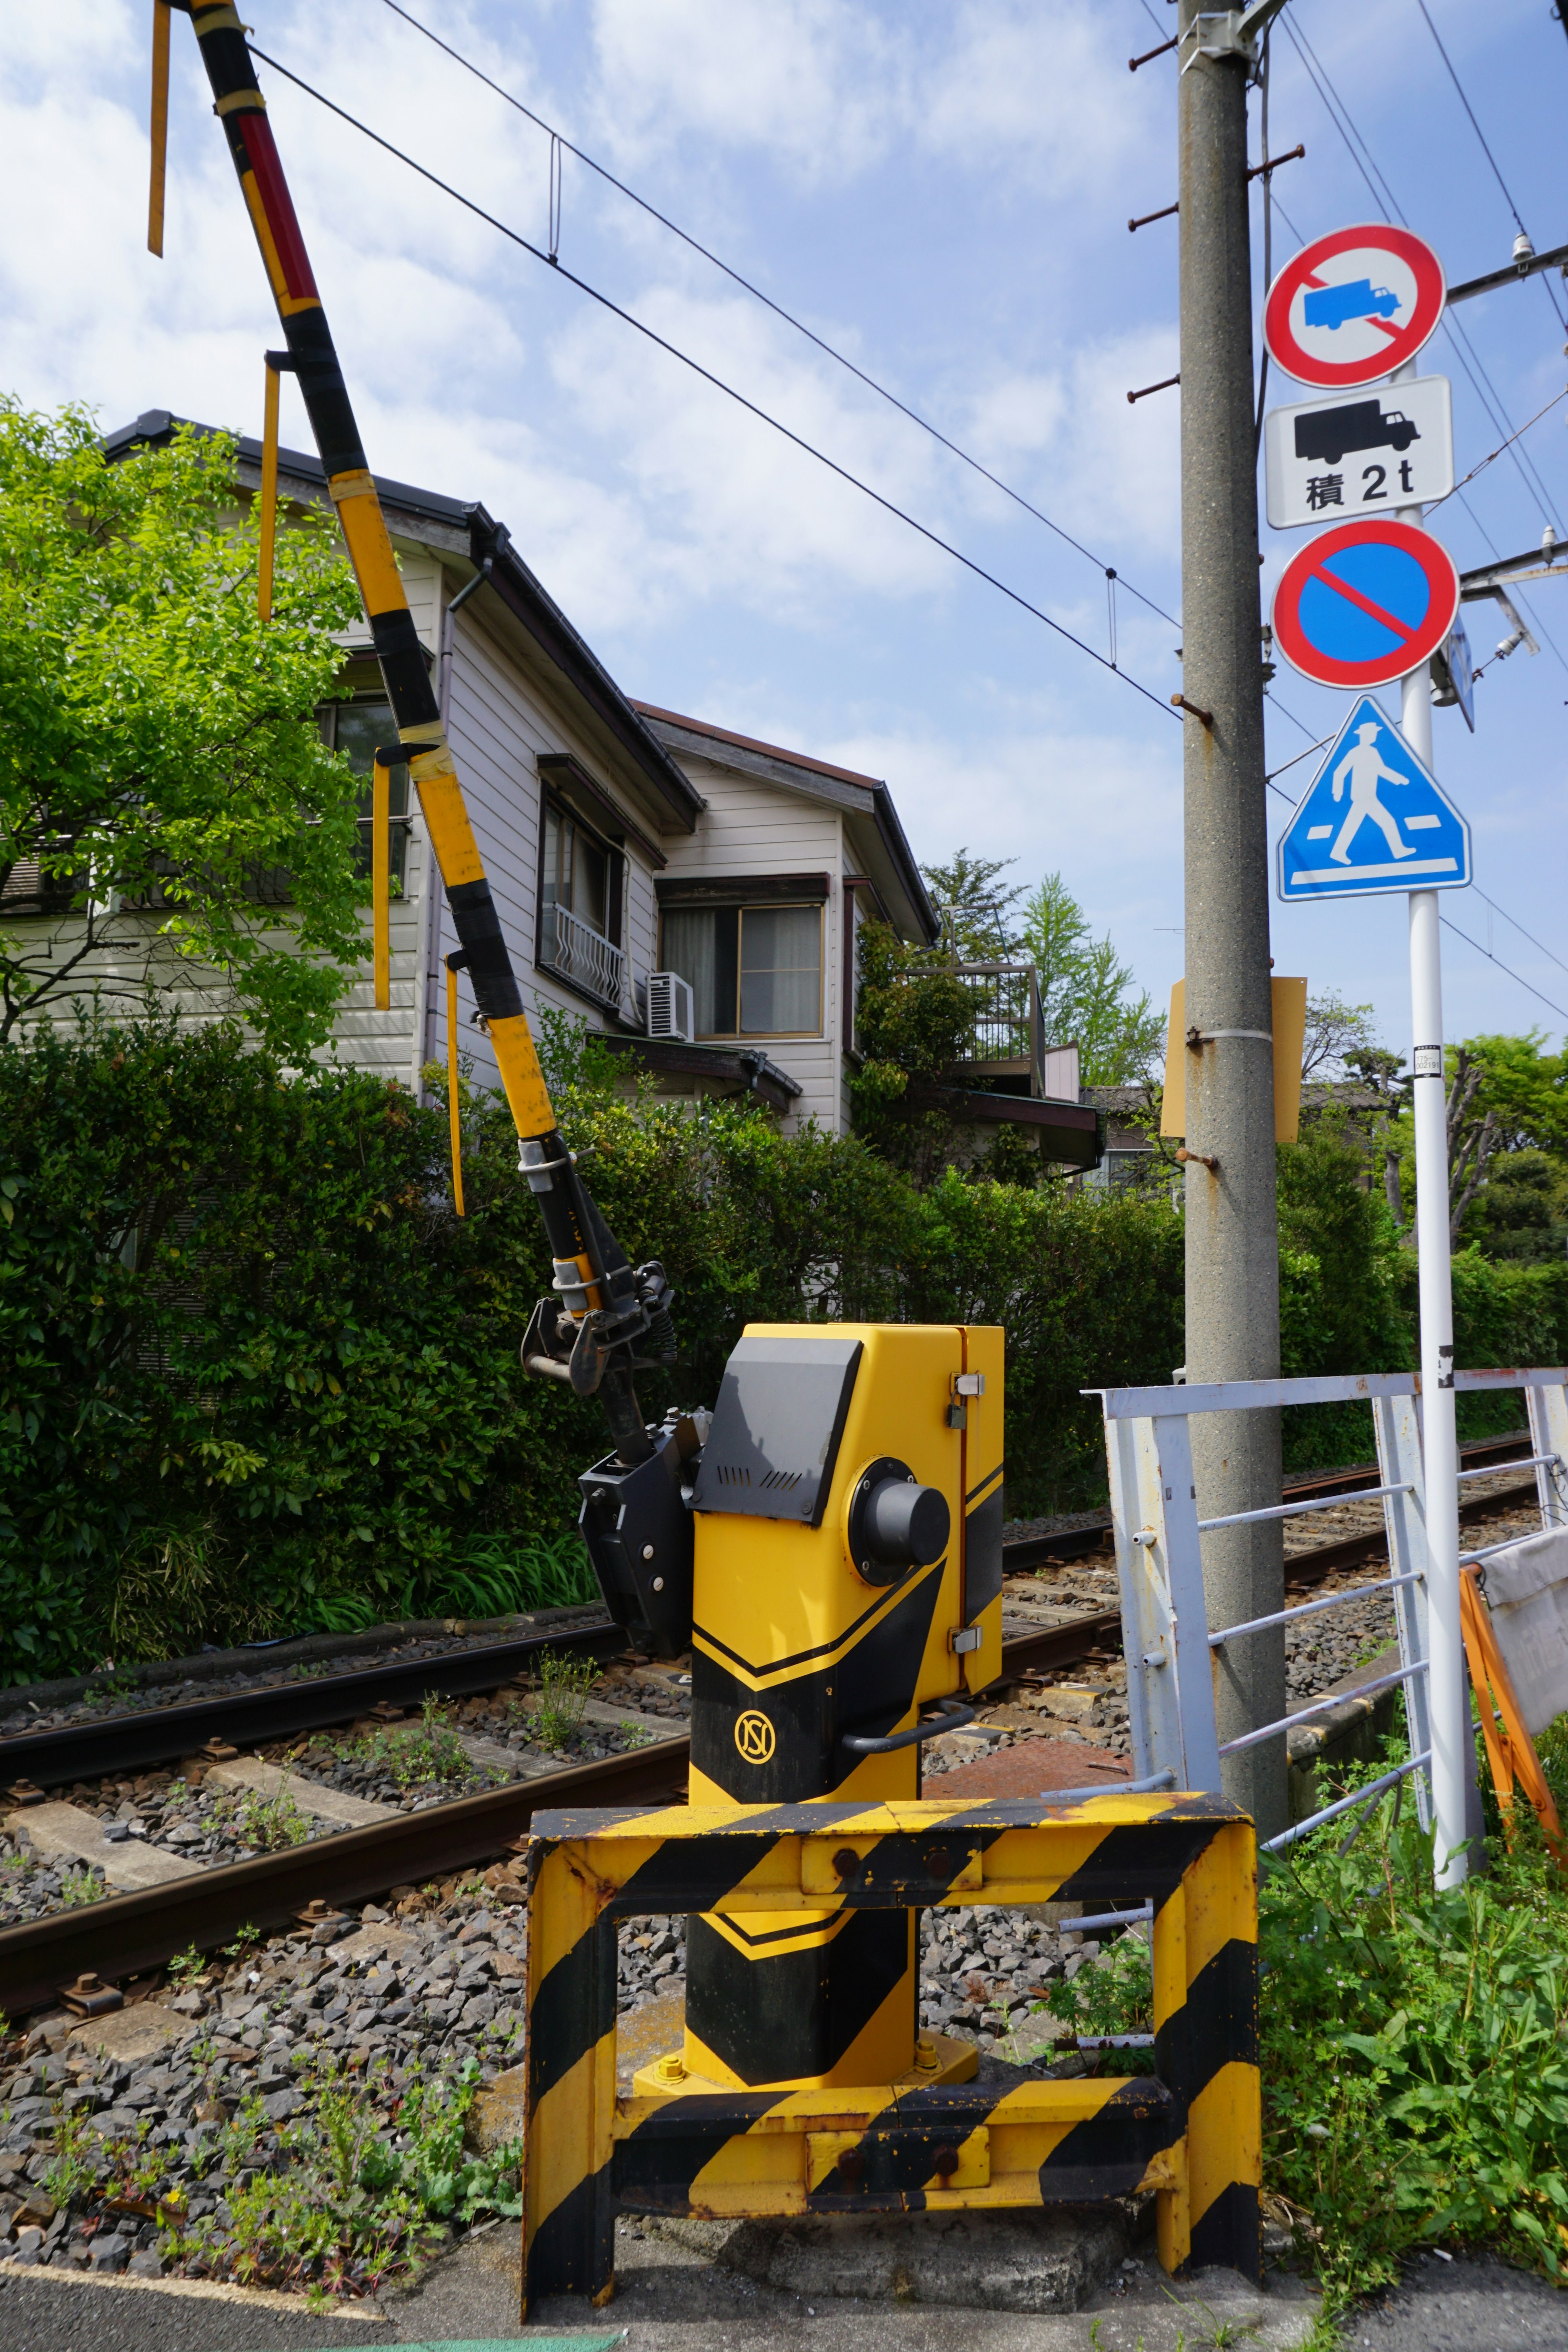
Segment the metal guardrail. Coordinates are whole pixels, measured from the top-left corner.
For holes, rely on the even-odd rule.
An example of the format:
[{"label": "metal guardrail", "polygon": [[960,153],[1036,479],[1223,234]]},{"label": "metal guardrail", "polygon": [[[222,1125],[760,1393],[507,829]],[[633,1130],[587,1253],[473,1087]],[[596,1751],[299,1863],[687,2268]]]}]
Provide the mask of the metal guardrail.
[{"label": "metal guardrail", "polygon": [[[1427,1616],[1429,1563],[1417,1375],[1407,1373],[1102,1391],[1135,1768],[1141,1775],[1169,1768],[1178,1786],[1218,1790],[1222,1757],[1275,1738],[1340,1703],[1331,1698],[1219,1744],[1208,1656],[1227,1643],[1380,1591],[1393,1594],[1400,1652],[1399,1669],[1356,1686],[1358,1695],[1405,1686],[1412,1756],[1375,1785],[1384,1789],[1413,1774],[1422,1826],[1432,1825],[1433,1717]],[[1360,1400],[1373,1407],[1380,1482],[1354,1497],[1382,1500],[1391,1574],[1376,1583],[1209,1632],[1203,1580],[1202,1537],[1226,1527],[1289,1519],[1330,1506],[1306,1498],[1215,1518],[1199,1518],[1188,1423],[1194,1414]],[[1563,1368],[1508,1368],[1456,1372],[1457,1391],[1525,1391],[1533,1453],[1520,1466],[1534,1468],[1542,1526],[1568,1525],[1568,1387]],[[1268,1843],[1277,1850],[1367,1796],[1363,1789]],[[1466,1833],[1479,1826],[1472,1754],[1466,1748],[1470,1796]],[[1461,1569],[1509,1548],[1506,1542],[1460,1555]],[[1459,1473],[1459,1481],[1494,1474],[1485,1466]]]}]

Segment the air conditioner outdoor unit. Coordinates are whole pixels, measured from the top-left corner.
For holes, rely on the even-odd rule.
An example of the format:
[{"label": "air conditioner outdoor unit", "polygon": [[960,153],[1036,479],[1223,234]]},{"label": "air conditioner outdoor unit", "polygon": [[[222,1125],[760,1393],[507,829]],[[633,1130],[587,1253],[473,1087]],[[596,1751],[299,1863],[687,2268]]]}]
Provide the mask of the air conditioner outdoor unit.
[{"label": "air conditioner outdoor unit", "polygon": [[691,985],[679,974],[670,971],[650,972],[647,985],[647,1029],[650,1038],[691,1043],[695,1038],[694,1003]]}]

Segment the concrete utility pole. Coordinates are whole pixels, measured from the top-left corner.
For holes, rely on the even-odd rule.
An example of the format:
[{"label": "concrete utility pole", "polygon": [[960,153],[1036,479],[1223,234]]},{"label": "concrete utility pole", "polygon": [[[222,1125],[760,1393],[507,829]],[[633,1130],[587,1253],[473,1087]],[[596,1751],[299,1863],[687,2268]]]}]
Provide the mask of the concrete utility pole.
[{"label": "concrete utility pole", "polygon": [[[1186,1081],[1185,1283],[1187,1380],[1192,1382],[1277,1378],[1279,1372],[1278,1248],[1267,838],[1247,145],[1247,62],[1243,56],[1197,54],[1198,0],[1181,0],[1178,60],[1184,784]],[[1197,1417],[1190,1423],[1201,1514],[1205,1518],[1279,1504],[1281,1473],[1279,1415],[1256,1412]],[[1283,1534],[1278,1521],[1203,1538],[1208,1622],[1220,1628],[1283,1608]],[[1283,1629],[1248,1634],[1216,1654],[1216,1711],[1220,1743],[1287,1712]],[[1286,1743],[1279,1738],[1225,1759],[1225,1792],[1252,1813],[1261,1840],[1288,1827]]]}]

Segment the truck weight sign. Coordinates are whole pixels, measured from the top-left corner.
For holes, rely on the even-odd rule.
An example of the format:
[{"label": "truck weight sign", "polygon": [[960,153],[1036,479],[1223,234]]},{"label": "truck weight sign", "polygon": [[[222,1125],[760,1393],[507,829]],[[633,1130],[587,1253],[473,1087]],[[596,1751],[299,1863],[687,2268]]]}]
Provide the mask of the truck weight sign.
[{"label": "truck weight sign", "polygon": [[1390,514],[1414,503],[1428,504],[1447,496],[1454,487],[1450,384],[1446,377],[1430,376],[1384,386],[1377,394],[1342,395],[1270,411],[1265,421],[1265,484],[1268,521],[1274,530],[1331,522],[1364,515]]}]

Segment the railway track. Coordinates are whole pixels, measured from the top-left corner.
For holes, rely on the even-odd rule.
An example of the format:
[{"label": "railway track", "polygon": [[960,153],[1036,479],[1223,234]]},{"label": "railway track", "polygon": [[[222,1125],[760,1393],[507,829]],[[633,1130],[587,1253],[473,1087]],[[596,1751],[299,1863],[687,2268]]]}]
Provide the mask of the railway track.
[{"label": "railway track", "polygon": [[[593,1806],[639,1808],[680,1801],[689,1768],[689,1739],[676,1736],[606,1759],[574,1765],[247,1860],[59,1911],[0,1931],[0,2009],[14,2017],[52,2001],[86,1972],[124,1981],[156,1969],[191,1945],[210,1950],[248,1927],[265,1933],[295,1922],[311,1905],[341,1906],[501,1858],[524,1837],[535,1810]],[[333,1727],[381,1705],[416,1705],[431,1693],[468,1697],[535,1670],[543,1654],[569,1652],[608,1659],[625,1648],[618,1627],[589,1623],[408,1664],[400,1663],[0,1739],[0,1786],[49,1788],[138,1769],[198,1752],[207,1741],[254,1744]],[[1012,1634],[1004,1646],[1001,1680],[1058,1671],[1121,1649],[1120,1610],[1109,1607]],[[1375,1559],[1384,1549],[1382,1528],[1370,1528],[1287,1561],[1287,1585],[1300,1591]],[[1534,1479],[1464,1503],[1460,1518],[1471,1521],[1534,1499]],[[1287,1497],[1306,1500],[1364,1488],[1369,1473],[1350,1471],[1287,1486]],[[1526,1453],[1528,1440],[1514,1438],[1465,1448],[1466,1467],[1503,1466]],[[1015,1574],[1063,1553],[1050,1537],[1004,1547],[1006,1570]]]}]

